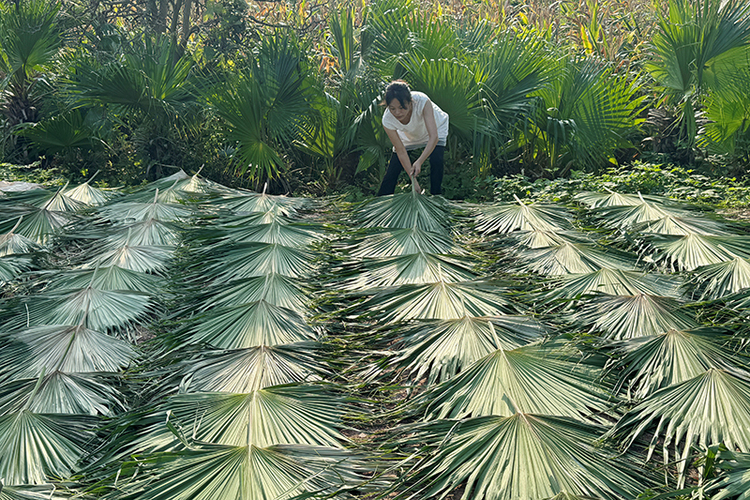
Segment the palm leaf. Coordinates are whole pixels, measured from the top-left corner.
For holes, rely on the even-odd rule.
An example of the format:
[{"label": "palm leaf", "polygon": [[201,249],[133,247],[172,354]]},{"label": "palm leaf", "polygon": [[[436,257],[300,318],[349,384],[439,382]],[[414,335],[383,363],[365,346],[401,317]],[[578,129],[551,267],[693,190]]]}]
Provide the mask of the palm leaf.
[{"label": "palm leaf", "polygon": [[647,201],[644,198],[638,205],[614,206],[604,206],[593,211],[593,215],[609,227],[621,229],[629,229],[640,224],[658,221],[666,217],[681,218],[686,218],[692,215],[689,211],[683,209]]},{"label": "palm leaf", "polygon": [[117,226],[117,231],[103,239],[101,245],[101,251],[105,251],[120,248],[127,245],[134,246],[164,246],[166,247],[179,245],[182,239],[181,229],[171,222],[166,222],[153,219],[149,219],[144,221],[134,223],[123,226]]},{"label": "palm leaf", "polygon": [[750,453],[739,453],[724,448],[716,456],[716,467],[721,473],[718,477],[707,482],[704,491],[709,494],[713,493],[712,500],[724,500],[730,498],[737,500],[750,500]]},{"label": "palm leaf", "polygon": [[[205,445],[193,450],[157,454],[145,460],[141,459],[123,465],[121,477],[136,477],[133,481],[120,487],[106,498],[129,500],[213,500],[219,498],[231,498],[239,500],[284,500],[308,496],[312,492],[322,494],[331,493],[345,486],[354,486],[365,482],[367,469],[357,456],[343,450],[315,447],[279,446],[260,448],[255,446],[237,447],[218,445]],[[132,474],[136,470],[141,470],[141,474]]]},{"label": "palm leaf", "polygon": [[424,231],[445,234],[450,233],[450,205],[443,197],[423,196],[413,190],[411,192],[379,197],[369,200],[357,208],[354,215],[360,227],[368,228],[379,227],[391,229],[399,229],[418,228]]},{"label": "palm leaf", "polygon": [[201,303],[199,310],[206,311],[216,308],[227,308],[255,302],[262,300],[273,305],[291,310],[301,314],[309,311],[307,306],[310,300],[310,289],[298,279],[274,273],[232,281],[225,284],[220,284],[213,288],[200,298]]},{"label": "palm leaf", "polygon": [[174,256],[174,248],[165,246],[130,245],[126,245],[118,248],[112,248],[94,257],[88,264],[89,267],[120,268],[138,273],[160,273],[164,271]]},{"label": "palm leaf", "polygon": [[600,375],[598,367],[584,364],[577,360],[565,359],[564,354],[538,345],[528,345],[511,350],[499,349],[484,357],[456,376],[426,392],[418,401],[419,406],[423,408],[427,419],[461,419],[493,415],[510,416],[516,413],[532,413],[565,416],[579,419],[596,420],[592,413],[606,413],[611,403],[606,392],[595,382]]},{"label": "palm leaf", "polygon": [[722,345],[729,342],[731,338],[725,331],[713,328],[706,328],[682,331],[671,330],[658,335],[634,338],[617,343],[613,346],[614,359],[609,368],[618,375],[617,390],[627,386],[628,396],[640,401],[660,389],[684,382],[699,375],[712,368],[721,369],[741,366],[742,362]]},{"label": "palm leaf", "polygon": [[33,240],[12,231],[0,237],[0,257],[17,254],[25,254],[38,252],[40,248]]},{"label": "palm leaf", "polygon": [[698,268],[693,274],[690,281],[694,294],[699,296],[700,300],[709,299],[719,299],[727,295],[733,294],[750,287],[750,260],[737,257],[731,260]]},{"label": "palm leaf", "polygon": [[636,206],[640,205],[645,201],[657,204],[663,204],[669,202],[668,198],[637,194],[622,194],[607,189],[608,193],[584,192],[574,195],[574,199],[586,205],[590,208],[597,208],[623,206]]},{"label": "palm leaf", "polygon": [[303,249],[288,247],[276,244],[260,243],[244,243],[233,245],[213,256],[213,262],[207,264],[204,272],[214,276],[219,280],[240,279],[265,275],[273,273],[285,276],[298,278],[310,274],[314,268],[314,255]]},{"label": "palm leaf", "polygon": [[[578,234],[572,233],[569,231],[554,231],[545,229],[541,230],[515,231],[506,236],[516,242],[517,249],[538,249],[552,247],[558,247],[566,243],[580,243],[585,242],[590,243],[591,239],[583,238]],[[497,242],[503,245],[507,239],[503,238]]]},{"label": "palm leaf", "polygon": [[82,325],[75,326],[37,326],[7,336],[11,343],[0,352],[0,372],[4,377],[21,378],[39,377],[39,373],[56,371],[71,372],[117,372],[129,365],[136,355],[135,350],[126,342],[87,328]]},{"label": "palm leaf", "polygon": [[224,208],[230,210],[239,215],[243,214],[260,213],[275,215],[280,215],[286,217],[293,217],[299,210],[307,205],[308,201],[302,198],[297,198],[255,193],[242,191],[240,196],[222,199],[218,203]]},{"label": "palm leaf", "polygon": [[159,290],[162,282],[158,277],[124,268],[115,266],[71,270],[53,275],[47,285],[47,290],[58,292],[62,290],[79,289],[85,288],[90,284],[95,288],[103,290],[128,290],[151,294]]},{"label": "palm leaf", "polygon": [[750,448],[750,378],[743,373],[712,368],[691,379],[656,392],[630,411],[608,432],[608,436],[626,439],[625,446],[629,447],[641,434],[653,432],[648,456],[649,460],[657,444],[661,443],[665,465],[670,462],[670,448],[674,447],[674,461],[678,462],[678,489],[683,486],[685,479],[684,473],[688,465],[688,456],[693,446],[697,445],[705,448],[714,443],[725,443],[727,448],[747,452]]},{"label": "palm leaf", "polygon": [[617,340],[661,334],[670,330],[683,330],[697,327],[695,321],[680,310],[680,303],[673,298],[656,296],[641,293],[636,295],[608,296],[601,296],[590,299],[582,307],[580,311],[573,315],[573,321],[583,326],[590,325],[592,330],[600,332],[605,339]]},{"label": "palm leaf", "polygon": [[517,199],[516,203],[499,204],[481,208],[478,212],[476,230],[484,234],[490,234],[494,233],[505,234],[517,231],[543,231],[558,232],[572,229],[570,222],[572,215],[568,210],[563,207],[551,205],[542,205],[534,203],[528,205]]},{"label": "palm leaf", "polygon": [[90,183],[93,178],[96,174],[95,174],[84,183],[64,191],[64,195],[88,206],[101,206],[108,202],[112,196],[111,194],[103,190],[91,186]]},{"label": "palm leaf", "polygon": [[351,245],[345,247],[341,250],[355,259],[386,258],[423,252],[431,254],[460,254],[452,239],[444,233],[429,232],[416,227],[402,229],[382,230],[368,236]]},{"label": "palm leaf", "polygon": [[4,384],[0,396],[0,414],[19,412],[25,408],[34,413],[81,415],[111,415],[114,409],[123,410],[122,395],[112,385],[112,381],[93,374],[73,374],[56,371],[46,375],[37,388],[38,379],[23,379]]},{"label": "palm leaf", "polygon": [[25,256],[5,256],[0,258],[0,283],[7,283],[13,280],[23,272],[31,268],[32,268],[32,258]]},{"label": "palm leaf", "polygon": [[557,276],[569,274],[582,274],[593,273],[604,268],[612,268],[627,271],[633,271],[637,268],[635,259],[629,254],[616,250],[604,247],[598,247],[592,244],[564,242],[557,246],[519,252],[518,256],[522,263],[518,266],[521,270],[549,276]]},{"label": "palm leaf", "polygon": [[502,290],[498,287],[482,283],[467,282],[455,283],[436,282],[428,284],[406,285],[388,289],[378,293],[358,306],[364,316],[378,316],[382,321],[391,322],[424,319],[440,319],[444,320],[457,319],[467,316],[495,316],[514,313],[511,303],[502,296]]},{"label": "palm leaf", "polygon": [[51,211],[44,208],[24,208],[20,210],[9,211],[10,218],[6,219],[0,221],[0,232],[5,233],[9,232],[15,228],[16,233],[39,245],[44,245],[51,241],[52,237],[60,233],[79,218],[73,213]]},{"label": "palm leaf", "polygon": [[654,236],[649,238],[650,245],[656,250],[655,261],[662,263],[677,271],[691,271],[703,266],[720,263],[733,260],[738,257],[745,259],[750,258],[750,237],[742,236],[706,236],[692,233],[685,236]]},{"label": "palm leaf", "polygon": [[26,485],[14,486],[3,485],[0,489],[0,500],[63,500],[67,498],[66,496],[57,494],[54,486],[50,485],[38,486],[30,486]]},{"label": "palm leaf", "polygon": [[450,283],[469,281],[477,277],[466,267],[472,264],[464,259],[460,259],[448,256],[434,255],[421,252],[420,253],[410,254],[369,261],[362,265],[355,266],[353,272],[355,276],[335,286],[344,290],[369,290],[405,284],[418,284],[433,283],[439,281]]},{"label": "palm leaf", "polygon": [[541,338],[547,333],[545,327],[531,318],[522,316],[499,316],[494,318],[465,317],[453,320],[421,322],[405,328],[393,329],[391,335],[384,335],[383,340],[397,350],[393,355],[388,357],[383,364],[386,369],[396,368],[405,370],[409,375],[410,380],[421,380],[426,377],[429,385],[449,379],[478,360],[501,348],[510,350]]},{"label": "palm leaf", "polygon": [[678,297],[681,282],[672,276],[652,273],[645,274],[640,272],[604,267],[589,273],[563,275],[555,278],[549,282],[549,291],[543,294],[548,300],[565,299],[574,299],[582,296],[596,294],[621,295],[635,295],[644,294],[649,295]]},{"label": "palm leaf", "polygon": [[319,346],[308,342],[275,346],[261,346],[231,351],[206,352],[199,360],[191,362],[185,367],[186,375],[182,383],[186,390],[201,392],[216,392],[247,393],[272,386],[320,380],[320,376],[328,373],[328,369],[320,359],[317,353]]},{"label": "palm leaf", "polygon": [[635,497],[652,483],[642,469],[630,463],[625,456],[611,457],[602,449],[590,445],[605,429],[592,424],[583,424],[567,418],[517,413],[508,417],[495,416],[475,418],[463,421],[440,421],[421,426],[412,441],[426,442],[436,450],[414,466],[409,477],[413,482],[394,498],[443,498],[460,485],[464,485],[462,500],[534,500],[551,497],[563,492],[599,497],[610,500]]},{"label": "palm leaf", "polygon": [[152,219],[164,222],[187,220],[192,216],[192,211],[182,206],[163,202],[158,200],[158,194],[159,190],[157,189],[154,201],[149,202],[121,201],[113,204],[104,206],[99,209],[100,216],[114,222],[133,222],[146,221]]},{"label": "palm leaf", "polygon": [[262,345],[278,345],[316,339],[317,335],[297,312],[271,304],[263,299],[247,304],[213,311],[197,320],[197,324],[189,329],[188,334],[191,342],[200,343],[204,342],[221,349],[232,349],[247,348]]},{"label": "palm leaf", "polygon": [[671,215],[667,215],[659,219],[634,225],[632,229],[638,233],[650,233],[666,235],[678,235],[685,236],[689,234],[694,234],[714,236],[730,236],[726,224],[703,217],[690,216],[678,217]]},{"label": "palm leaf", "polygon": [[251,445],[265,447],[280,444],[299,444],[340,448],[347,440],[337,429],[342,427],[341,418],[345,409],[342,401],[334,397],[319,386],[294,386],[273,387],[242,394],[208,393],[181,394],[171,397],[150,414],[143,417],[145,421],[152,420],[156,422],[142,430],[143,436],[128,445],[139,452],[169,451],[179,447],[180,441],[165,423],[165,415],[169,414],[168,423],[179,428],[182,435],[201,442],[237,446]]},{"label": "palm leaf", "polygon": [[283,222],[279,217],[270,222],[263,222],[252,225],[238,225],[231,222],[222,224],[222,229],[226,230],[226,238],[218,244],[235,243],[250,243],[254,242],[280,245],[297,248],[305,247],[319,240],[322,232],[320,228],[311,224],[304,224]]},{"label": "palm leaf", "polygon": [[94,437],[92,429],[95,422],[94,418],[78,415],[74,416],[45,414],[39,414],[26,409],[0,416],[0,454],[3,458],[0,462],[0,476],[8,483],[14,485],[36,485],[47,484],[49,476],[65,478],[75,471],[76,464],[85,452],[85,442]]}]

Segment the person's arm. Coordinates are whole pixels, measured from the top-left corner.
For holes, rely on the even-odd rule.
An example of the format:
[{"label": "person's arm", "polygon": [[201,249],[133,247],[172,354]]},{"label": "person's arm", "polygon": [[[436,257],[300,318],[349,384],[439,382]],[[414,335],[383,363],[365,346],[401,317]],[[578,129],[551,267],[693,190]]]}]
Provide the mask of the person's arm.
[{"label": "person's arm", "polygon": [[414,169],[412,165],[408,154],[402,141],[396,130],[383,127],[386,132],[396,151],[396,153],[402,166],[412,181],[418,191],[422,192],[416,179],[416,175],[413,175]]},{"label": "person's arm", "polygon": [[421,166],[430,155],[432,153],[438,142],[438,132],[431,101],[428,98],[423,110],[423,117],[428,134],[428,142],[419,158],[412,164],[412,168],[415,178],[421,171]]}]

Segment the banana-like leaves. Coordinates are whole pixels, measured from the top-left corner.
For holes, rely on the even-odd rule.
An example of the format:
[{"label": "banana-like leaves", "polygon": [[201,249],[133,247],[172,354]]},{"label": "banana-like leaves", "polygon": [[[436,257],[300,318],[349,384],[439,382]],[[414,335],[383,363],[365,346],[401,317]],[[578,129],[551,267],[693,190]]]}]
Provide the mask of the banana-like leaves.
[{"label": "banana-like leaves", "polygon": [[[746,452],[750,451],[750,377],[746,373],[712,368],[693,378],[676,385],[670,386],[654,393],[629,412],[607,433],[608,437],[625,439],[625,447],[629,447],[640,435],[653,432],[648,455],[649,460],[657,445],[661,445],[665,465],[673,461],[678,462],[678,488],[683,487],[690,451],[696,445],[705,448],[714,443],[725,443],[728,448]],[[674,455],[669,451],[674,447]]]},{"label": "banana-like leaves", "polygon": [[742,361],[723,345],[727,344],[732,340],[726,331],[716,328],[703,328],[683,331],[670,330],[660,335],[641,337],[626,340],[613,345],[613,354],[614,358],[609,367],[619,378],[617,390],[626,386],[628,396],[637,400],[642,400],[660,389],[687,381],[702,374],[709,369],[730,369],[743,365]]},{"label": "banana-like leaves", "polygon": [[549,348],[533,344],[511,350],[499,349],[479,360],[458,375],[426,392],[419,400],[428,420],[441,419],[461,419],[493,415],[510,416],[516,413],[530,413],[565,416],[578,419],[597,420],[593,414],[607,412],[612,402],[604,388],[596,382],[600,374],[598,367],[582,363],[577,359],[566,359],[565,354]]},{"label": "banana-like leaves", "polygon": [[642,293],[635,295],[610,296],[606,295],[590,298],[572,318],[573,322],[583,326],[591,326],[592,330],[601,332],[603,339],[618,340],[644,336],[659,335],[672,329],[679,330],[691,329],[697,326],[695,320],[680,310],[680,304],[676,299],[650,295]]},{"label": "banana-like leaves", "polygon": [[199,359],[188,363],[183,370],[187,372],[181,384],[185,391],[196,392],[214,392],[247,393],[274,386],[294,383],[319,381],[322,377],[330,374],[329,369],[321,359],[319,353],[320,345],[310,342],[274,346],[261,346],[230,351],[220,351],[208,352]]},{"label": "banana-like leaves", "polygon": [[408,476],[412,482],[394,498],[443,498],[460,485],[464,485],[462,500],[536,500],[551,497],[563,492],[612,500],[635,497],[653,483],[640,467],[636,466],[624,456],[610,457],[604,448],[595,448],[592,444],[605,429],[593,424],[584,424],[568,418],[518,413],[507,417],[494,416],[474,418],[463,421],[439,421],[420,426],[409,440],[434,446],[435,450],[415,465]]}]

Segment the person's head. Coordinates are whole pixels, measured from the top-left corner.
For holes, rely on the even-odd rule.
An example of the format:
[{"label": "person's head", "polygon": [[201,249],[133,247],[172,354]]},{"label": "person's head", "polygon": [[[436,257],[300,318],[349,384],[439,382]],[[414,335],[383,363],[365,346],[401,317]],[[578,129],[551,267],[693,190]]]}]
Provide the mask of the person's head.
[{"label": "person's head", "polygon": [[397,80],[390,83],[386,88],[384,103],[393,115],[400,119],[405,113],[408,113],[412,100],[411,92],[407,83],[402,80]]}]

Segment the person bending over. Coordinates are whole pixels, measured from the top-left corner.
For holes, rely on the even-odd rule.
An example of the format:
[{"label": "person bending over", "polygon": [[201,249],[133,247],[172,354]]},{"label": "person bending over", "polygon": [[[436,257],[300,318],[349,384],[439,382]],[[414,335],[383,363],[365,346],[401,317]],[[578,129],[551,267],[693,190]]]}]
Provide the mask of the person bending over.
[{"label": "person bending over", "polygon": [[[383,126],[394,147],[390,162],[377,194],[379,196],[393,194],[402,168],[408,174],[418,192],[422,192],[417,179],[425,160],[429,157],[430,167],[430,193],[434,195],[443,193],[441,187],[444,167],[443,158],[449,126],[449,116],[435,104],[423,92],[411,91],[405,82],[398,80],[387,85],[384,102],[386,106],[382,121]],[[409,151],[424,148],[421,154],[413,163],[410,158]]]}]

